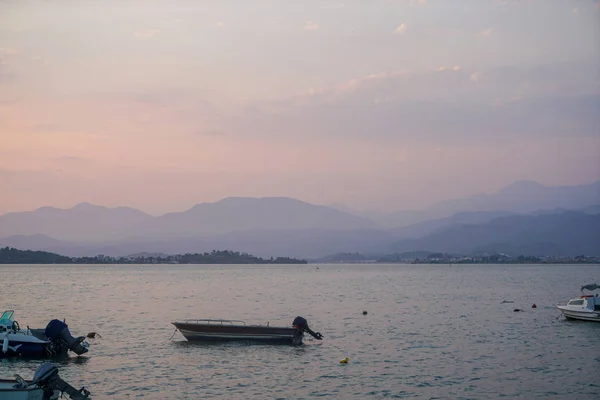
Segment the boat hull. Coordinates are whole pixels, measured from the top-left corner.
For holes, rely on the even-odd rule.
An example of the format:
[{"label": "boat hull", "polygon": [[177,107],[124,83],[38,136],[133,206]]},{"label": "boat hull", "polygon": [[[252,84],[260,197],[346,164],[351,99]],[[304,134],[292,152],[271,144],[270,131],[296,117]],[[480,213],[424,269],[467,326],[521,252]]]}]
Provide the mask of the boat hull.
[{"label": "boat hull", "polygon": [[5,338],[0,338],[0,358],[15,357],[19,356],[26,357],[45,357],[47,354],[47,348],[48,342],[40,341],[32,336],[28,336],[26,340],[21,340],[11,337],[14,336],[22,336],[20,335],[8,335],[9,344],[5,353],[3,350]]},{"label": "boat hull", "polygon": [[5,400],[42,400],[49,399],[53,400],[59,398],[59,393],[54,391],[53,392],[50,397],[44,398],[44,391],[42,388],[36,387],[21,389],[13,388],[17,384],[17,380],[8,380],[0,379],[0,399]]},{"label": "boat hull", "polygon": [[258,326],[233,325],[227,326],[179,322],[172,323],[188,341],[230,342],[228,341],[246,341],[270,343],[295,344],[301,343],[303,334],[297,328],[280,327]]},{"label": "boat hull", "polygon": [[600,322],[600,312],[594,311],[578,311],[569,309],[566,307],[558,306],[558,308],[566,318],[571,319],[579,320],[588,321]]}]

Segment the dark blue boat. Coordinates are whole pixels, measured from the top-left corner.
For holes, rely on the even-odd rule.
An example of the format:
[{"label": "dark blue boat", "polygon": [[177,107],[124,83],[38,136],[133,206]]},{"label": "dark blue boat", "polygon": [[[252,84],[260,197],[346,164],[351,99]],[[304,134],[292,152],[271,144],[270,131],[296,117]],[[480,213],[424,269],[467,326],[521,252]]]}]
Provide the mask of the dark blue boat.
[{"label": "dark blue boat", "polygon": [[45,329],[21,329],[17,321],[14,320],[14,310],[7,310],[0,317],[0,358],[19,356],[25,357],[38,358],[66,355],[68,351],[72,351],[79,355],[88,352],[88,344],[84,341],[85,337],[74,338],[70,333],[67,324],[59,320],[52,320]]}]

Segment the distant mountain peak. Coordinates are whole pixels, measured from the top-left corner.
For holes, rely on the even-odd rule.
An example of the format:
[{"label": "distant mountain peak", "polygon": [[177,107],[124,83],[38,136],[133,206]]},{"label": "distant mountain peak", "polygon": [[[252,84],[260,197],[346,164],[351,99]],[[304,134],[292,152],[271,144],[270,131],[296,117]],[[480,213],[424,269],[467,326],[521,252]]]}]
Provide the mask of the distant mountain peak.
[{"label": "distant mountain peak", "polygon": [[[83,203],[79,203],[72,207],[68,208],[62,208],[50,206],[46,206],[40,207],[33,211],[32,212],[40,211],[44,212],[45,211],[50,211],[54,212],[56,211],[61,212],[71,210],[88,210],[93,209],[106,208],[106,207],[94,205],[88,202],[81,202]],[[24,211],[27,212],[31,212],[29,211]]]},{"label": "distant mountain peak", "polygon": [[0,216],[0,237],[7,237],[17,235],[31,235],[42,234],[54,239],[84,241],[103,240],[124,235],[133,227],[153,217],[136,209],[125,207],[110,208],[85,202],[69,208],[41,207],[33,211],[18,212]]},{"label": "distant mountain peak", "polygon": [[92,209],[106,208],[107,207],[99,206],[95,205],[88,202],[82,202],[72,207],[73,210],[77,209],[81,210]]},{"label": "distant mountain peak", "polygon": [[205,202],[194,205],[191,209],[195,209],[202,208],[207,206],[224,205],[230,205],[241,206],[249,204],[253,204],[271,202],[286,203],[303,204],[312,205],[300,200],[288,197],[239,197],[233,196],[231,197],[227,197],[217,201],[213,202]]},{"label": "distant mountain peak", "polygon": [[[33,211],[42,211],[40,212],[47,211],[54,211],[59,210],[61,209],[51,206],[42,206],[44,207],[40,207]],[[14,212],[10,214],[15,214],[19,212]],[[26,212],[32,212],[30,211],[23,211]]]},{"label": "distant mountain peak", "polygon": [[279,196],[273,196],[271,197],[228,197],[224,198],[217,202],[218,203],[226,202],[243,201],[284,201],[303,202],[300,200],[289,197]]}]

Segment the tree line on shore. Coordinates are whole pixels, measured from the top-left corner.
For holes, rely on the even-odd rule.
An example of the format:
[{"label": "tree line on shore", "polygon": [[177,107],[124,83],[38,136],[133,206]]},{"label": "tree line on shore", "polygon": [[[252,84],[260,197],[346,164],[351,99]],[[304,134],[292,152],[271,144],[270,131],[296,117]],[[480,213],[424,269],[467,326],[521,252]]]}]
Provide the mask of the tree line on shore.
[{"label": "tree line on shore", "polygon": [[[213,250],[212,252],[179,254],[173,255],[144,253],[125,257],[113,257],[100,255],[93,257],[70,257],[43,251],[24,250],[8,247],[0,248],[0,264],[308,264],[307,260],[285,257],[272,257],[265,259],[246,253],[236,252],[228,250]],[[459,256],[442,253],[413,252],[402,254],[394,254],[375,259],[371,259],[358,253],[341,253],[318,260],[310,261],[320,263],[397,263],[430,264],[520,264],[541,263],[545,264],[572,263],[600,263],[600,258],[581,255],[574,257],[545,257],[523,256],[512,257],[502,254],[494,254],[482,256]]]},{"label": "tree line on shore", "polygon": [[248,254],[226,250],[208,252],[202,253],[171,255],[142,255],[127,257],[106,257],[101,255],[94,257],[70,257],[42,251],[22,250],[8,247],[0,248],[0,264],[306,264],[307,260],[285,257],[280,257],[265,259]]}]

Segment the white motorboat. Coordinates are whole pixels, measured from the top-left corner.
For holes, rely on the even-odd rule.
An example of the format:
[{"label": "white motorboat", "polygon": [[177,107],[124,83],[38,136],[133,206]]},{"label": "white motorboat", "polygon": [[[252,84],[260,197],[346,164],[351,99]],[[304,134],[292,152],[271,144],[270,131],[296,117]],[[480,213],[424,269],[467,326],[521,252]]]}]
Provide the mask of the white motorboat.
[{"label": "white motorboat", "polygon": [[[580,297],[569,300],[566,305],[558,305],[557,307],[567,319],[571,319],[600,322],[600,298],[598,294],[594,295],[581,295]],[[582,287],[582,292],[584,288],[592,288],[588,290],[596,289],[600,287],[594,284],[595,285],[589,285]]]},{"label": "white motorboat", "polygon": [[58,368],[49,363],[43,363],[34,374],[33,380],[29,381],[25,381],[21,376],[15,374],[15,379],[10,380],[6,379],[0,379],[0,398],[4,400],[55,400],[64,393],[73,400],[84,400],[89,399],[90,392],[84,388],[78,390],[63,380],[58,374]]}]

